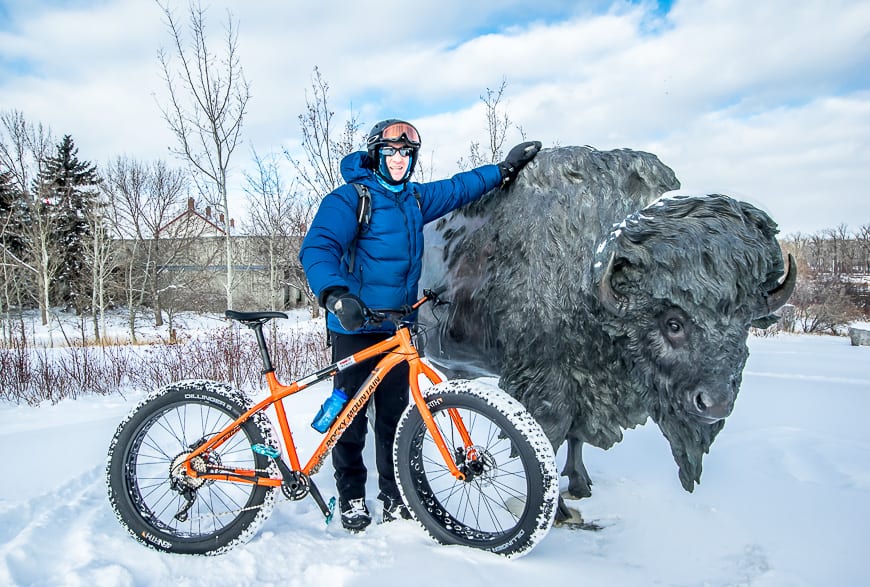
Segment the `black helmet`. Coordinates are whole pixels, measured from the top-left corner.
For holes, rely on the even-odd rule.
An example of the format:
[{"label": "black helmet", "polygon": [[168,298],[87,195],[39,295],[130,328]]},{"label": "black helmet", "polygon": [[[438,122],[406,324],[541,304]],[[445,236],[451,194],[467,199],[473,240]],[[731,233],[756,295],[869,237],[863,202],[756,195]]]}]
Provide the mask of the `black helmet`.
[{"label": "black helmet", "polygon": [[[372,168],[383,180],[392,185],[396,185],[406,182],[410,177],[414,170],[421,141],[417,129],[409,123],[398,119],[387,119],[374,125],[367,138],[367,153]],[[386,165],[380,153],[380,148],[388,143],[405,145],[412,148],[408,169],[404,177],[400,181],[393,180],[391,176],[386,170]]]}]

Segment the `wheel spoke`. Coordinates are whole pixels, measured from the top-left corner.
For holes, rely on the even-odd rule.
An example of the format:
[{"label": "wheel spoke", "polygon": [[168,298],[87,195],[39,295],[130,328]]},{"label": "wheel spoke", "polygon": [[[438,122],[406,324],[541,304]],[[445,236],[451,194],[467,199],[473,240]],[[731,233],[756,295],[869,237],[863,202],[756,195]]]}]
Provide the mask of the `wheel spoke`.
[{"label": "wheel spoke", "polygon": [[[138,452],[131,453],[130,465],[137,495],[142,508],[167,530],[182,537],[199,535],[219,531],[234,518],[225,514],[243,509],[250,496],[253,486],[217,481],[207,481],[196,490],[194,505],[186,522],[174,519],[187,501],[171,486],[170,469],[174,460],[192,447],[192,443],[211,436],[232,422],[232,417],[206,403],[194,404],[182,404],[153,417],[137,438]],[[210,454],[207,458],[222,466],[236,466],[255,469],[254,455],[250,449],[251,442],[241,430],[220,447],[219,453]]]},{"label": "wheel spoke", "polygon": [[[458,482],[450,475],[432,438],[425,432],[422,462],[427,472],[427,478],[437,499],[458,522],[479,531],[499,534],[509,530],[518,522],[518,516],[507,507],[510,499],[524,504],[527,498],[525,484],[527,475],[519,458],[510,458],[511,444],[502,428],[478,412],[462,408],[458,412],[475,445],[474,449],[481,452],[477,457],[483,465],[483,470],[475,474],[470,482]],[[466,449],[461,443],[461,438],[447,411],[442,410],[437,419],[439,430],[449,446],[460,449],[460,454],[465,454]],[[475,467],[474,463],[465,462],[466,467]]]},{"label": "wheel spoke", "polygon": [[552,519],[558,500],[558,477],[553,456],[543,432],[528,413],[513,400],[492,402],[492,393],[499,393],[487,385],[464,381],[450,381],[440,384],[427,395],[427,402],[437,428],[455,464],[464,474],[464,481],[454,477],[418,410],[414,408],[403,418],[397,431],[396,450],[396,468],[403,495],[416,517],[437,540],[449,544],[460,544],[485,549],[512,556],[529,550],[549,530],[549,524],[541,524],[542,515]]}]

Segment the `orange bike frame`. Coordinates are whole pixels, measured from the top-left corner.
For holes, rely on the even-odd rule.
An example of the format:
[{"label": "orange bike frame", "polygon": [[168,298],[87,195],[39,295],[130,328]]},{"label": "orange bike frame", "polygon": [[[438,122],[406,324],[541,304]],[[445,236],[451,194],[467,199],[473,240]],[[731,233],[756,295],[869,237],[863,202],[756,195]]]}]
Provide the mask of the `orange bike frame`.
[{"label": "orange bike frame", "polygon": [[[194,457],[217,448],[233,435],[241,425],[256,413],[274,405],[284,445],[292,470],[310,476],[317,472],[326,457],[346,428],[376,390],[386,373],[403,361],[409,364],[409,381],[411,396],[451,473],[459,480],[464,480],[464,474],[460,471],[435,422],[421,391],[418,379],[421,373],[435,385],[443,380],[433,369],[422,361],[412,342],[409,329],[403,326],[397,329],[395,335],[288,385],[280,384],[272,370],[265,374],[270,394],[213,437],[191,452],[185,463],[186,473],[193,477],[241,482],[270,486],[281,486],[282,478],[265,477],[252,470],[236,469],[219,473],[197,473],[189,463]],[[282,400],[359,363],[382,354],[384,355],[330,427],[304,467],[301,466]],[[448,413],[459,431],[466,448],[473,454],[471,439],[457,411],[451,408]]]}]

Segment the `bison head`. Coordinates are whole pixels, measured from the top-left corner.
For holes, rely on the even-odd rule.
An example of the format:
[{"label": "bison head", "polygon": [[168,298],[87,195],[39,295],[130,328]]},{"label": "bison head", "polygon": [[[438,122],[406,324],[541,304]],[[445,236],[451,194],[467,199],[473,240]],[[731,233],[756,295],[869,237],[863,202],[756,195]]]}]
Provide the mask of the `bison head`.
[{"label": "bison head", "polygon": [[733,408],[748,354],[746,340],[751,324],[770,324],[772,313],[784,304],[794,288],[796,275],[792,258],[785,273],[782,255],[775,238],[776,225],[762,210],[721,195],[665,198],[628,217],[599,249],[594,275],[598,300],[606,311],[604,328],[625,351],[626,366],[641,383],[649,413],[670,443],[684,489],[691,491],[701,475],[701,460]]}]

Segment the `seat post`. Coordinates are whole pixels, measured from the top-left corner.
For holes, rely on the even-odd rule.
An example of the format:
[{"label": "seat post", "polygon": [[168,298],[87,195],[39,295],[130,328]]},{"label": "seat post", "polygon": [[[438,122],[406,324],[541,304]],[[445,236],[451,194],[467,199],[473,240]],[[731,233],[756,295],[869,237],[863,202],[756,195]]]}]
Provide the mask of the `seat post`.
[{"label": "seat post", "polygon": [[264,374],[274,371],[271,360],[270,354],[262,330],[263,325],[266,321],[258,321],[248,324],[248,327],[253,329],[256,337],[264,368],[262,372]]}]

